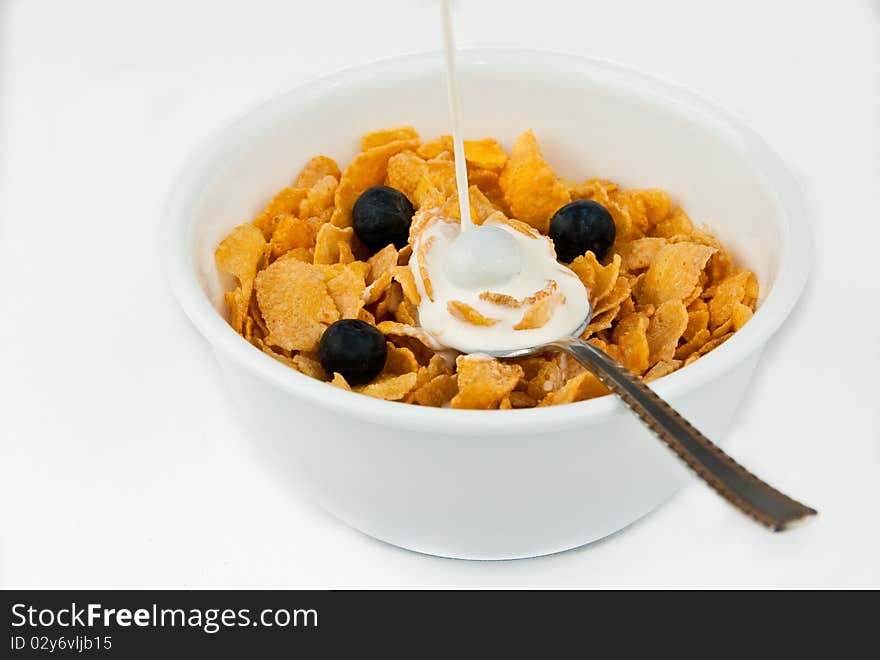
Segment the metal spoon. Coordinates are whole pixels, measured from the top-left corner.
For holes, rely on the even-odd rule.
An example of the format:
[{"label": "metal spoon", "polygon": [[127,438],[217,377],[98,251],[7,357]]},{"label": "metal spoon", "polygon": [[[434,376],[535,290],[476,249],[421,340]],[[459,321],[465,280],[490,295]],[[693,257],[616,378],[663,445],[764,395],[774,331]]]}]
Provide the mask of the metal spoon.
[{"label": "metal spoon", "polygon": [[588,324],[592,315],[592,310],[572,336],[538,346],[508,351],[482,351],[496,358],[520,358],[552,351],[563,351],[573,356],[614,393],[620,397],[660,439],[664,442],[704,481],[729,502],[753,519],[775,531],[782,531],[797,521],[816,514],[816,510],[802,504],[782,493],[761,480],[735,461],[701,433],[635,375],[599,348],[579,338]]}]

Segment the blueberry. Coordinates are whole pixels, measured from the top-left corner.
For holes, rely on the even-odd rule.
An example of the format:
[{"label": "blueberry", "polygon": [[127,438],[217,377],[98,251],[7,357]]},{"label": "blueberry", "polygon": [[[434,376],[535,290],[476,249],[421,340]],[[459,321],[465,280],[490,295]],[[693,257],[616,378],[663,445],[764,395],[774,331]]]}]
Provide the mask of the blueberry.
[{"label": "blueberry", "polygon": [[347,319],[334,322],[324,333],[319,344],[319,359],[327,374],[340,373],[350,385],[362,384],[370,381],[382,371],[387,357],[387,348],[384,335],[372,325],[358,319]]},{"label": "blueberry", "polygon": [[602,260],[615,240],[615,227],[612,217],[606,208],[592,200],[578,200],[565,205],[556,212],[551,220],[549,235],[554,244],[558,259],[568,264],[587,251],[592,251],[598,260]]},{"label": "blueberry", "polygon": [[378,251],[392,243],[400,250],[408,243],[410,225],[414,211],[412,204],[399,190],[385,186],[375,186],[364,191],[355,202],[353,209],[353,224],[358,237],[367,247],[374,251]]}]

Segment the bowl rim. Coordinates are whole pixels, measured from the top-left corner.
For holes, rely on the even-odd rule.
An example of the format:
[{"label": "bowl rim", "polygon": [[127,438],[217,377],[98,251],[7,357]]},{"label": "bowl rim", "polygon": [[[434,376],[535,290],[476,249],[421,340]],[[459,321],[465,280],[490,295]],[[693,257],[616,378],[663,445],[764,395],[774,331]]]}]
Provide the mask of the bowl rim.
[{"label": "bowl rim", "polygon": [[[182,167],[167,201],[163,231],[166,272],[174,295],[186,315],[215,350],[247,372],[308,403],[369,422],[419,431],[449,434],[493,435],[545,432],[591,423],[602,423],[629,412],[614,395],[558,406],[503,411],[459,410],[415,406],[380,400],[343,390],[300,373],[266,355],[241,338],[214,307],[199,283],[194,256],[194,212],[205,188],[222,169],[223,163],[248,144],[261,125],[274,118],[277,106],[295,95],[304,103],[326,91],[361,77],[431,63],[442,55],[440,51],[432,50],[368,62],[309,80],[252,107],[207,138]],[[514,58],[526,58],[531,66],[539,63],[585,67],[614,75],[615,82],[627,83],[641,91],[660,94],[703,112],[734,130],[749,151],[752,161],[760,161],[762,170],[784,212],[779,225],[781,251],[775,284],[751,321],[722,345],[694,363],[650,384],[662,397],[673,399],[702,387],[761,349],[789,315],[807,281],[810,258],[810,231],[801,187],[783,158],[739,117],[686,87],[632,67],[599,58],[544,50],[504,47],[460,48],[458,58],[475,62],[502,57],[512,67]]]}]

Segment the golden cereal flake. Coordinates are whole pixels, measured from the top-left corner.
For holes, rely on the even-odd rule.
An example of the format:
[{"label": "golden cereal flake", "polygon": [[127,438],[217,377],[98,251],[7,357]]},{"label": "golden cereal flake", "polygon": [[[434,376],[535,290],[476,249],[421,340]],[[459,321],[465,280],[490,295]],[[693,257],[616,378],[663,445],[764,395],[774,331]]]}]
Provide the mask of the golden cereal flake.
[{"label": "golden cereal flake", "polygon": [[395,337],[407,337],[415,339],[427,346],[432,345],[432,342],[427,334],[421,328],[393,321],[382,321],[376,325],[377,329],[385,335]]},{"label": "golden cereal flake", "polygon": [[517,365],[502,363],[494,359],[472,355],[458,356],[456,361],[459,391],[450,402],[451,408],[488,409],[497,408],[502,399],[511,393],[523,375],[523,369]]},{"label": "golden cereal flake", "polygon": [[385,272],[390,270],[396,266],[398,261],[398,252],[393,244],[390,244],[370,257],[368,261],[370,267],[367,279],[367,284],[371,284],[384,274]]},{"label": "golden cereal flake", "polygon": [[485,291],[479,294],[480,301],[481,300],[501,306],[513,308],[518,308],[523,305],[523,301],[519,300],[512,296],[494,292]]},{"label": "golden cereal flake", "polygon": [[687,297],[693,291],[710,256],[715,252],[715,248],[688,242],[668,244],[659,250],[655,260],[647,270],[639,288],[638,302],[658,305],[668,300],[676,299],[681,300]]},{"label": "golden cereal flake", "polygon": [[392,282],[393,270],[386,270],[364,290],[364,304],[370,305],[380,300],[387,292]]},{"label": "golden cereal flake", "polygon": [[558,209],[571,201],[568,191],[544,159],[533,132],[529,130],[519,136],[516,140],[500,177],[499,183],[512,216],[528,224],[546,234],[549,228],[549,221]]},{"label": "golden cereal flake", "polygon": [[357,392],[376,398],[392,401],[396,401],[405,397],[416,385],[417,373],[411,372],[399,375],[387,374],[380,375],[371,383],[353,388]]},{"label": "golden cereal flake", "polygon": [[669,300],[658,306],[649,323],[647,334],[650,356],[649,361],[652,365],[659,362],[672,360],[678,343],[687,327],[689,319],[687,309],[681,301],[675,300]]},{"label": "golden cereal flake", "polygon": [[404,347],[399,347],[391,342],[386,342],[387,348],[387,356],[383,371],[386,374],[399,375],[418,371],[420,367],[413,352],[409,349]]},{"label": "golden cereal flake", "polygon": [[338,166],[334,160],[326,156],[319,155],[312,158],[304,167],[298,176],[294,185],[295,188],[304,189],[310,189],[327,176],[331,176],[338,181],[341,176],[341,172]]},{"label": "golden cereal flake", "polygon": [[520,300],[506,294],[495,293],[486,291],[481,293],[478,297],[482,300],[503,306],[515,308],[532,305],[552,295],[557,290],[557,282],[554,280],[549,280],[545,286],[530,296]]},{"label": "golden cereal flake", "polygon": [[682,360],[686,359],[698,350],[710,340],[711,336],[709,331],[705,327],[695,332],[693,336],[675,350],[674,358],[678,360]]},{"label": "golden cereal flake", "polygon": [[589,324],[584,331],[582,337],[587,338],[603,330],[611,328],[620,310],[619,305],[611,309],[606,310],[592,317]]},{"label": "golden cereal flake", "polygon": [[335,272],[324,270],[327,278],[327,289],[337,308],[341,319],[356,319],[364,305],[363,295],[365,288],[365,275],[369,266],[363,262],[353,262],[343,266]]},{"label": "golden cereal flake", "polygon": [[588,199],[593,201],[608,200],[611,193],[618,189],[618,185],[612,181],[596,178],[592,178],[580,184],[566,181],[563,182],[569,192],[572,200],[577,200]]},{"label": "golden cereal flake", "polygon": [[295,248],[314,248],[317,235],[322,222],[320,218],[313,217],[307,218],[302,218],[289,214],[284,214],[277,217],[274,231],[271,238],[270,245],[272,257],[276,259]]},{"label": "golden cereal flake", "polygon": [[428,273],[426,262],[426,256],[435,238],[434,236],[430,236],[420,244],[417,254],[417,265],[422,282],[422,285],[428,298],[433,302],[433,286]]},{"label": "golden cereal flake", "polygon": [[327,287],[324,275],[320,268],[294,259],[283,259],[275,262],[257,275],[255,282],[255,289],[260,310],[270,334],[264,339],[266,344],[289,350],[314,351],[326,326],[339,319],[339,313]]},{"label": "golden cereal flake", "polygon": [[506,203],[499,183],[500,175],[498,171],[493,170],[468,167],[468,181],[470,186],[476,186],[479,191],[488,199],[491,204],[500,210],[506,211]]},{"label": "golden cereal flake", "polygon": [[706,302],[699,298],[688,304],[688,310],[689,316],[688,325],[683,334],[684,340],[691,340],[696,334],[702,330],[708,330],[709,316],[708,306]]},{"label": "golden cereal flake", "polygon": [[302,373],[316,379],[323,381],[329,380],[328,376],[317,357],[313,355],[304,353],[300,353],[295,355],[291,358],[291,362],[296,369]]},{"label": "golden cereal flake", "polygon": [[576,402],[608,394],[609,390],[590,372],[582,371],[565,382],[563,386],[556,390],[549,392],[537,405],[541,407]]},{"label": "golden cereal flake", "polygon": [[390,316],[396,315],[396,313],[404,299],[401,287],[399,283],[392,281],[383,298],[381,298],[376,306],[375,313],[376,319],[385,320]]},{"label": "golden cereal flake", "polygon": [[314,259],[314,264],[325,264],[348,263],[354,260],[351,248],[351,244],[354,232],[353,227],[340,228],[329,223],[321,226],[316,236]]},{"label": "golden cereal flake", "polygon": [[419,135],[413,126],[401,126],[392,128],[374,131],[365,135],[361,139],[361,150],[365,152],[370,150],[396,141],[411,140],[419,141]]},{"label": "golden cereal flake", "polygon": [[331,175],[327,175],[316,183],[309,191],[307,197],[299,204],[299,217],[308,217],[317,216],[333,206],[336,188],[338,184],[338,179]]},{"label": "golden cereal flake", "polygon": [[710,318],[709,327],[713,330],[731,318],[736,305],[742,303],[746,295],[747,280],[754,277],[750,271],[742,271],[724,280],[717,285],[714,295],[708,303]]},{"label": "golden cereal flake", "polygon": [[451,135],[443,135],[436,139],[425,143],[418,147],[416,151],[419,156],[426,160],[436,158],[445,152],[453,152],[453,140]]},{"label": "golden cereal flake", "polygon": [[588,251],[584,255],[577,258],[570,264],[570,268],[579,278],[589,293],[591,305],[594,309],[598,302],[612,291],[619,277],[621,266],[621,260],[620,255],[615,254],[609,264],[605,266],[601,265],[592,251]]},{"label": "golden cereal flake", "polygon": [[388,161],[385,185],[396,189],[403,193],[412,203],[416,204],[416,190],[423,178],[428,179],[428,167],[427,162],[414,153],[407,151],[392,156]]},{"label": "golden cereal flake", "polygon": [[632,372],[640,375],[646,371],[649,367],[650,350],[647,337],[647,331],[649,324],[649,318],[644,314],[636,312],[620,320],[614,328],[612,338],[620,354],[617,359]]},{"label": "golden cereal flake", "polygon": [[427,170],[427,177],[446,199],[451,195],[457,191],[455,168],[454,162],[449,160],[433,159],[426,162]]},{"label": "golden cereal flake", "polygon": [[457,375],[439,374],[426,382],[413,392],[414,396],[414,401],[419,405],[426,406],[441,407],[449,403],[458,392],[457,379]]},{"label": "golden cereal flake", "polygon": [[599,315],[609,310],[618,308],[630,299],[632,290],[630,280],[625,277],[619,277],[610,291],[600,299],[596,301],[593,314]]},{"label": "golden cereal flake", "polygon": [[464,140],[464,151],[465,159],[469,167],[480,168],[488,170],[501,170],[507,161],[507,156],[504,150],[496,140],[490,138],[486,138],[481,140]]},{"label": "golden cereal flake", "polygon": [[675,359],[671,359],[658,362],[649,370],[644,374],[643,378],[646,382],[650,382],[674,372],[682,366],[681,360]]},{"label": "golden cereal flake", "polygon": [[619,245],[615,245],[615,251],[619,253],[621,257],[621,269],[626,272],[632,272],[647,269],[656,259],[658,252],[668,243],[668,239],[660,237],[644,237]]},{"label": "golden cereal flake", "polygon": [[694,226],[687,214],[680,207],[675,209],[666,218],[655,225],[650,231],[651,235],[657,237],[672,238],[676,236],[690,236],[694,231]]},{"label": "golden cereal flake", "polygon": [[521,319],[517,324],[513,326],[513,330],[524,330],[541,328],[548,322],[557,308],[565,303],[565,297],[561,292],[556,292],[544,297],[539,300],[525,311]]},{"label": "golden cereal flake", "polygon": [[420,180],[413,194],[413,204],[416,209],[435,209],[444,203],[446,199],[444,195],[436,187],[427,176],[423,176]]},{"label": "golden cereal flake", "polygon": [[564,385],[566,378],[565,373],[557,361],[550,359],[543,359],[534,376],[527,381],[525,389],[528,395],[537,401],[541,401],[546,397],[548,393],[556,391]]},{"label": "golden cereal flake", "polygon": [[418,290],[414,275],[411,269],[407,264],[400,266],[396,266],[393,270],[393,278],[400,284],[406,300],[413,305],[418,306],[422,300]]},{"label": "golden cereal flake", "polygon": [[241,333],[245,322],[257,271],[267,251],[267,244],[261,231],[252,224],[244,224],[237,227],[220,243],[215,252],[215,262],[219,270],[235,277],[238,285],[236,289],[225,294],[226,301],[230,311],[230,323],[237,333]]},{"label": "golden cereal flake", "polygon": [[[506,220],[494,205],[480,190],[477,186],[473,185],[469,187],[469,194],[471,217],[474,224],[481,225],[491,217],[502,222]],[[458,192],[454,192],[448,196],[439,213],[446,221],[452,220],[461,221]]]},{"label": "golden cereal flake", "polygon": [[732,318],[733,326],[736,331],[740,330],[752,317],[754,312],[750,307],[741,303],[737,303],[734,307],[731,318]]},{"label": "golden cereal flake", "polygon": [[266,240],[271,239],[279,218],[286,215],[296,215],[302,201],[308,197],[309,191],[308,187],[291,187],[280,190],[261,213],[254,219],[253,224],[261,230]]},{"label": "golden cereal flake", "polygon": [[406,325],[417,326],[418,324],[418,311],[417,306],[412,303],[408,300],[404,299],[394,312],[394,316],[395,320]]},{"label": "golden cereal flake", "polygon": [[496,324],[500,320],[492,318],[488,318],[466,303],[457,300],[453,300],[447,303],[447,310],[452,316],[470,324],[480,326],[491,326]]}]

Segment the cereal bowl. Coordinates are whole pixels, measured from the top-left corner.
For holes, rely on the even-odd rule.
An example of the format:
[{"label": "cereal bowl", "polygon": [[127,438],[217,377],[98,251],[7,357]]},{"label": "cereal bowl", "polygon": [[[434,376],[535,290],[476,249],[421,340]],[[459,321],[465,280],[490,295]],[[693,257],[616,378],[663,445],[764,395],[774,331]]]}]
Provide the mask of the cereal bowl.
[{"label": "cereal bowl", "polygon": [[[286,185],[310,156],[322,152],[344,163],[356,153],[358,136],[380,127],[411,123],[427,136],[449,132],[442,54],[429,53],[368,64],[311,82],[255,108],[216,136],[184,169],[168,206],[166,245],[170,280],[182,308],[212,346],[255,443],[298,490],[350,526],[389,543],[428,554],[471,559],[507,559],[543,555],[583,545],[619,530],[654,509],[690,479],[687,469],[619,402],[610,396],[566,405],[525,410],[479,411],[425,408],[378,400],[332,387],[289,369],[244,341],[225,321],[224,289],[212,256],[218,242],[235,226],[255,216],[274,192]],[[629,187],[663,187],[698,222],[707,224],[744,266],[756,273],[762,289],[755,317],[723,345],[692,364],[651,385],[720,445],[768,340],[785,320],[803,288],[808,269],[808,235],[802,199],[790,171],[756,134],[727,113],[686,90],[611,63],[566,55],[509,49],[477,49],[458,53],[466,134],[507,140],[532,127],[560,177],[609,177]]]}]

